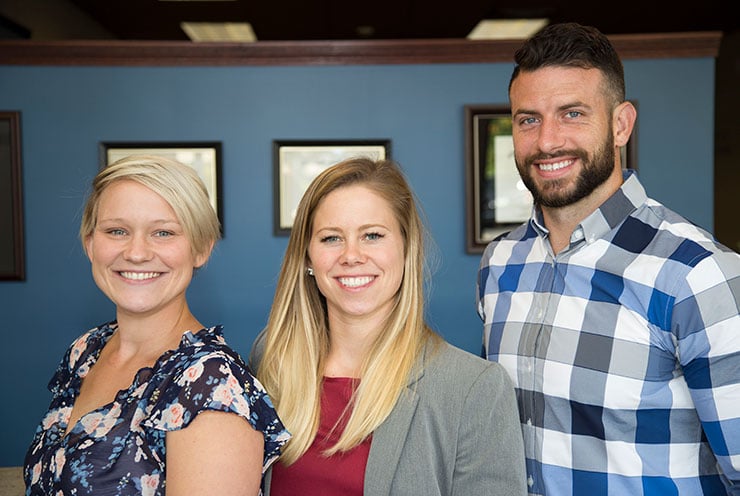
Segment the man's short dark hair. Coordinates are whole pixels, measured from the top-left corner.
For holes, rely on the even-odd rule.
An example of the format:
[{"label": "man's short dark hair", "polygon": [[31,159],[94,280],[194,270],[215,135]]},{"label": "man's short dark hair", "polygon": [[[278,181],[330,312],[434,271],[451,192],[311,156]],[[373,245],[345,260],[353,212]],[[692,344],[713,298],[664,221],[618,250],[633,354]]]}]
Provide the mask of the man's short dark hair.
[{"label": "man's short dark hair", "polygon": [[526,41],[515,53],[515,66],[509,85],[509,89],[520,72],[528,72],[547,67],[573,67],[585,69],[598,69],[603,73],[608,92],[614,99],[615,105],[625,101],[625,87],[623,66],[620,57],[607,37],[596,28],[575,23],[560,23],[546,26]]}]

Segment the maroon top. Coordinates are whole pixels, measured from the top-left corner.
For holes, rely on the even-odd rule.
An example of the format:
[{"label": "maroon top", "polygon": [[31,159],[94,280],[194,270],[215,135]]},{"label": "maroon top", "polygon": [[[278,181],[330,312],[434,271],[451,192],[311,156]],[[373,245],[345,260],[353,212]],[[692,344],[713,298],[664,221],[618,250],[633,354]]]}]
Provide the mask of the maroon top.
[{"label": "maroon top", "polygon": [[371,441],[370,437],[350,451],[336,454],[328,458],[321,453],[336,443],[346,424],[346,416],[336,429],[332,430],[350,400],[356,379],[340,377],[325,377],[322,385],[320,423],[317,435],[310,447],[295,463],[287,467],[279,461],[273,465],[270,489],[271,496],[292,496],[298,494],[305,496],[362,496],[363,490],[365,468],[370,448]]}]

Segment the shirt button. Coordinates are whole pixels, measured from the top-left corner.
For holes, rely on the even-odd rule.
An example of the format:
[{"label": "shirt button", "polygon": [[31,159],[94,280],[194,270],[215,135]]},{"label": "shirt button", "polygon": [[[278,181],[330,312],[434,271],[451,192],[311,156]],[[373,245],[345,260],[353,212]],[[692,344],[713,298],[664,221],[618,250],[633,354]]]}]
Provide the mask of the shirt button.
[{"label": "shirt button", "polygon": [[532,487],[534,485],[534,481],[532,476],[530,475],[527,480],[527,483],[529,487]]},{"label": "shirt button", "polygon": [[528,418],[526,424],[527,422],[527,425],[531,427],[532,425],[532,423],[531,418]]}]

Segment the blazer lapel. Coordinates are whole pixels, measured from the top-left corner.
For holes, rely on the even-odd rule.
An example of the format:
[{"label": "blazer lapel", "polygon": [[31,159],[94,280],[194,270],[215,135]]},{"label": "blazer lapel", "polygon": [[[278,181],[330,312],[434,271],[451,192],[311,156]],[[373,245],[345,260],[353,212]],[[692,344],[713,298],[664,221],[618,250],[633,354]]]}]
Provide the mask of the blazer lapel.
[{"label": "blazer lapel", "polygon": [[419,399],[414,386],[424,373],[423,367],[425,350],[414,371],[405,391],[401,396],[387,419],[374,431],[365,472],[364,491],[364,496],[388,496],[395,473]]},{"label": "blazer lapel", "polygon": [[389,496],[391,485],[394,475],[418,401],[418,396],[411,389],[407,389],[405,395],[401,397],[390,415],[382,425],[374,432],[365,472],[364,492],[365,496]]}]

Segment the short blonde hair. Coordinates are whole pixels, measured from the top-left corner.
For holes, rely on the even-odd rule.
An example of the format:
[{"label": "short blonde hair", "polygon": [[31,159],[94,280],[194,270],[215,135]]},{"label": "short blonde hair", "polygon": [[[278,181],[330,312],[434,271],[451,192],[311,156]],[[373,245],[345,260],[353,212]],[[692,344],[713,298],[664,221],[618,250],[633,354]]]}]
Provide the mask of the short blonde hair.
[{"label": "short blonde hair", "polygon": [[101,195],[106,188],[115,182],[123,180],[130,180],[144,185],[159,195],[171,206],[189,239],[194,256],[207,253],[212,245],[220,238],[220,222],[209,200],[207,189],[203,182],[193,168],[171,159],[153,155],[130,155],[106,166],[95,177],[83,211],[80,229],[80,237],[84,247],[85,241],[93,232],[97,223],[98,210]]}]

